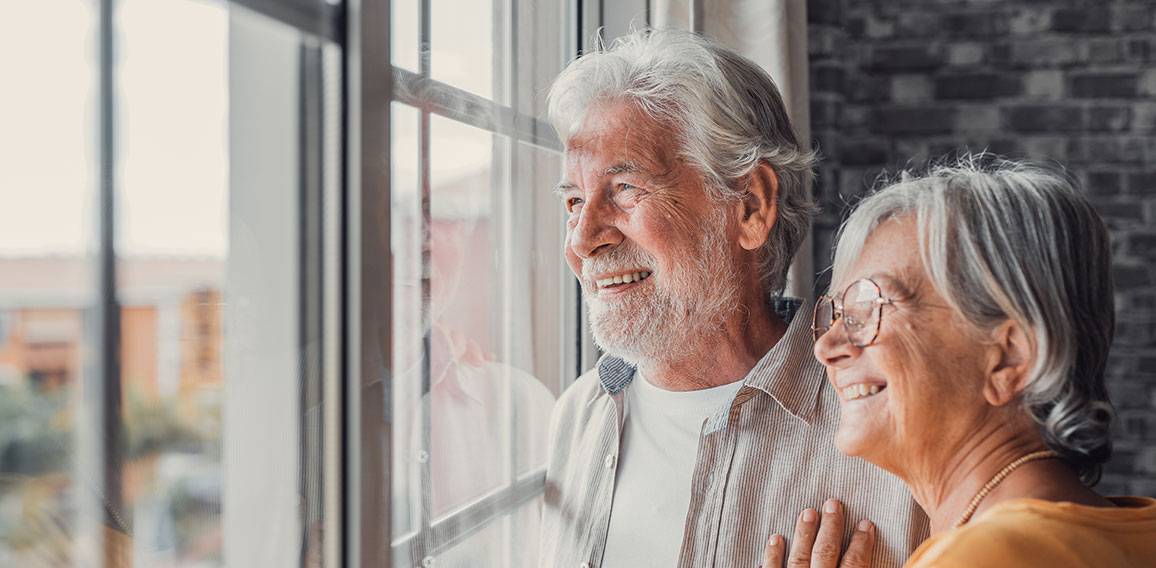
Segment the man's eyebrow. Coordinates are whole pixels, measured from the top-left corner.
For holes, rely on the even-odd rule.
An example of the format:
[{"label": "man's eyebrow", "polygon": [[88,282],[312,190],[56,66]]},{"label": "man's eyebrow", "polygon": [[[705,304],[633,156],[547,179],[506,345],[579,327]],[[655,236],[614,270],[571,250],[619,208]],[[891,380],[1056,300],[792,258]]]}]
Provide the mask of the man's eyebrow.
[{"label": "man's eyebrow", "polygon": [[626,161],[609,167],[604,170],[603,175],[611,175],[623,173],[634,173],[642,171],[642,170],[635,161]]},{"label": "man's eyebrow", "polygon": [[560,199],[563,197],[566,192],[576,188],[576,185],[574,183],[567,181],[563,181],[558,183],[555,187],[552,192],[554,196]]}]

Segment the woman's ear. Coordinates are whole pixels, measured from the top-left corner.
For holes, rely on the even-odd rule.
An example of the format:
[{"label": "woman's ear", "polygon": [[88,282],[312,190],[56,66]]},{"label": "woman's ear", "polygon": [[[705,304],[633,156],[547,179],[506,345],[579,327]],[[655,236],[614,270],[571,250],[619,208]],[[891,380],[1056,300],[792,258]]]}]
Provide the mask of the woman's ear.
[{"label": "woman's ear", "polygon": [[755,250],[763,246],[776,219],[779,187],[777,176],[773,168],[766,161],[761,161],[749,176],[746,195],[743,199],[743,213],[740,221],[739,244],[746,250]]},{"label": "woman's ear", "polygon": [[1015,399],[1027,386],[1028,376],[1033,360],[1033,345],[1024,329],[1015,321],[1007,320],[997,328],[993,338],[994,342],[991,347],[991,364],[989,368],[989,375],[984,387],[984,398],[994,406],[1003,406]]}]

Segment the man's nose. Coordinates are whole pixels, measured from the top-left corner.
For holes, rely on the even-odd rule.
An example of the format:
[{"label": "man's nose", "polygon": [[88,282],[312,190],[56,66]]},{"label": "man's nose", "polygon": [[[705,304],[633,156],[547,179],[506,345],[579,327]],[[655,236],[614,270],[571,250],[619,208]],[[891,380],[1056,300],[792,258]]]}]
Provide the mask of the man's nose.
[{"label": "man's nose", "polygon": [[594,257],[622,242],[623,236],[614,223],[615,212],[612,205],[598,202],[601,200],[592,200],[583,207],[570,237],[570,244],[574,253],[581,258],[585,259]]}]

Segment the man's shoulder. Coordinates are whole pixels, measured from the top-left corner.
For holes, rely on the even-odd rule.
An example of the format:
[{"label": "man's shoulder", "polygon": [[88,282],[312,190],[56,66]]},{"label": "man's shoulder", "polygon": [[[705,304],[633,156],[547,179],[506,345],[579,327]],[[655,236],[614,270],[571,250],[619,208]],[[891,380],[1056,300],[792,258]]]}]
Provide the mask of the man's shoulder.
[{"label": "man's shoulder", "polygon": [[569,386],[563,392],[559,397],[558,401],[554,408],[555,417],[561,414],[572,415],[589,405],[596,398],[609,396],[600,381],[597,366],[582,374]]}]

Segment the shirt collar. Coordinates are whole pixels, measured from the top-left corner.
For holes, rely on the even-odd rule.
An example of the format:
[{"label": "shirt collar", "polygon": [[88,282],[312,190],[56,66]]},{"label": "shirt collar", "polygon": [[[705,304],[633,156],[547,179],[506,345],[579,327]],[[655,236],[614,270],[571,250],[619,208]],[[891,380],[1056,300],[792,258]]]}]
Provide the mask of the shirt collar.
[{"label": "shirt collar", "polygon": [[[771,300],[771,307],[788,325],[787,331],[753,368],[744,380],[746,385],[767,393],[786,410],[795,417],[809,423],[818,401],[817,393],[823,381],[823,374],[813,369],[817,364],[812,355],[811,329],[806,317],[795,318],[799,312],[806,312],[807,302],[798,298],[776,297]],[[606,354],[597,363],[598,376],[602,387],[611,395],[617,394],[626,388],[635,376],[635,367],[620,358]],[[752,395],[744,395],[745,387],[736,397],[742,403]]]},{"label": "shirt collar", "polygon": [[[822,365],[814,358],[811,323],[808,317],[794,317],[790,320],[785,319],[789,324],[786,333],[762,358],[747,375],[745,384],[768,394],[783,408],[793,416],[808,423],[813,420],[819,401],[819,393],[825,380]],[[809,308],[808,302],[792,299],[793,315],[801,312],[805,314]],[[740,390],[739,396],[741,400],[744,395]]]}]

